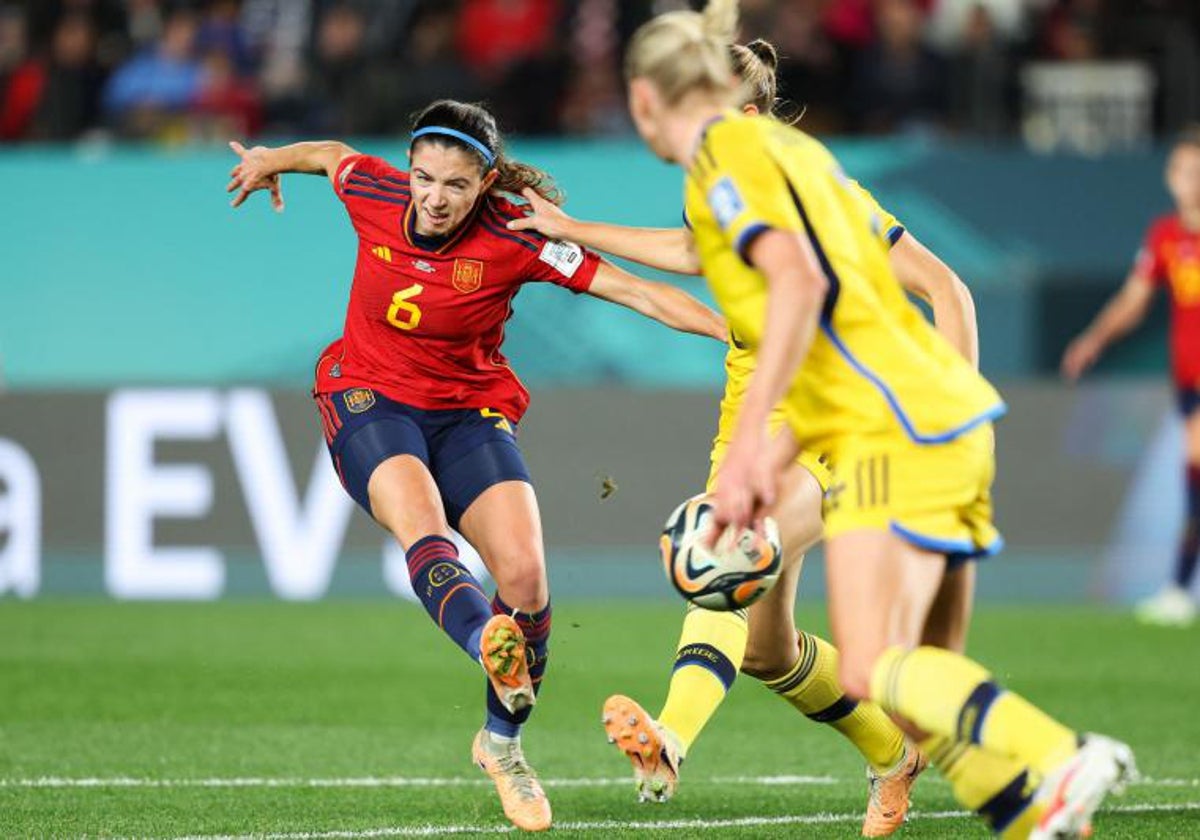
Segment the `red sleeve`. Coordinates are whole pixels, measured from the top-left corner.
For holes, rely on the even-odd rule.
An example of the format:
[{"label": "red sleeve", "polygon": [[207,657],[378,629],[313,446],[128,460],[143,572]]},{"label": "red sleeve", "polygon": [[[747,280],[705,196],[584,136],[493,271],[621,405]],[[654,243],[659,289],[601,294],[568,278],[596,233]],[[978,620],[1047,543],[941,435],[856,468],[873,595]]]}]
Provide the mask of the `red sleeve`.
[{"label": "red sleeve", "polygon": [[1162,254],[1162,223],[1157,223],[1148,230],[1142,245],[1135,258],[1133,269],[1133,273],[1148,280],[1155,285],[1160,285],[1166,280],[1166,272]]},{"label": "red sleeve", "polygon": [[[362,154],[354,154],[341,161],[334,175],[333,183],[335,192],[346,208],[355,227],[361,234],[366,226],[385,224],[381,220],[391,218],[391,214],[382,211],[403,211],[409,203],[411,195],[408,174],[396,168],[381,158]],[[379,235],[378,230],[373,230],[371,235]]]},{"label": "red sleeve", "polygon": [[529,279],[534,281],[549,282],[566,288],[575,293],[585,293],[590,287],[601,261],[599,255],[572,242],[543,239],[539,236],[538,250],[529,270]]}]

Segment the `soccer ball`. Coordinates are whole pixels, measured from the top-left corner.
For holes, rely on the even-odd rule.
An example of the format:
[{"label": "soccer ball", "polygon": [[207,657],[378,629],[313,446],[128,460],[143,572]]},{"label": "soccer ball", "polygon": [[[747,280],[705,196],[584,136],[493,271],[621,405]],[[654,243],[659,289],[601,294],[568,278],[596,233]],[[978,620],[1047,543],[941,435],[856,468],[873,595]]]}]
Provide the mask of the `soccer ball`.
[{"label": "soccer ball", "polygon": [[688,601],[709,610],[728,611],[747,607],[769,591],[780,573],[782,562],[781,545],[777,523],[769,517],[764,519],[764,535],[747,528],[736,534],[727,531],[712,550],[702,542],[710,527],[712,505],[707,496],[700,495],[687,500],[677,507],[668,518],[660,542],[665,573],[672,586]]}]

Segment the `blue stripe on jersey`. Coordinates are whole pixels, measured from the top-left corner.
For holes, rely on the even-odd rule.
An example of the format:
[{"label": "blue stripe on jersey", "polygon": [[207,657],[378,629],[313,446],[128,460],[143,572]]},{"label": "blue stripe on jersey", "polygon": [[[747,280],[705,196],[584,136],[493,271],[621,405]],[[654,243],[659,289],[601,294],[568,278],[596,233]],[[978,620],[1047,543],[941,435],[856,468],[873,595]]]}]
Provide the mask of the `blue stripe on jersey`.
[{"label": "blue stripe on jersey", "polygon": [[785,176],[785,181],[822,269],[829,283],[829,289],[821,313],[820,328],[840,354],[858,374],[864,377],[884,396],[892,411],[910,439],[920,445],[934,445],[949,442],[986,423],[999,418],[1007,412],[1007,405],[1002,401],[956,427],[938,434],[928,435],[919,433],[889,386],[854,356],[833,329],[833,311],[840,293],[840,281],[821,244],[799,195]]},{"label": "blue stripe on jersey", "polygon": [[760,222],[754,222],[743,229],[740,235],[738,236],[734,246],[736,252],[744,264],[751,268],[755,268],[749,259],[748,254],[748,249],[758,236],[770,230],[769,226]]},{"label": "blue stripe on jersey", "polygon": [[394,204],[401,205],[406,205],[410,203],[408,197],[391,197],[365,191],[366,190],[347,189],[343,190],[345,194],[363,197]]},{"label": "blue stripe on jersey", "polygon": [[491,233],[496,236],[513,241],[530,250],[536,254],[539,250],[539,246],[519,236],[515,233],[507,230],[491,222],[481,215],[479,219],[480,223]]},{"label": "blue stripe on jersey", "polygon": [[407,197],[411,194],[407,187],[402,187],[389,186],[374,178],[367,176],[351,173],[346,179],[348,183],[352,183],[356,185],[384,192],[403,195]]},{"label": "blue stripe on jersey", "polygon": [[513,231],[508,231],[507,224],[522,216],[508,216],[501,213],[491,202],[484,204],[484,214],[490,214],[490,222],[510,235],[523,239],[539,250],[547,239],[542,234],[535,230]]},{"label": "blue stripe on jersey", "polygon": [[891,227],[887,232],[886,238],[890,246],[894,246],[902,237],[905,233],[905,228],[901,225],[898,224]]}]

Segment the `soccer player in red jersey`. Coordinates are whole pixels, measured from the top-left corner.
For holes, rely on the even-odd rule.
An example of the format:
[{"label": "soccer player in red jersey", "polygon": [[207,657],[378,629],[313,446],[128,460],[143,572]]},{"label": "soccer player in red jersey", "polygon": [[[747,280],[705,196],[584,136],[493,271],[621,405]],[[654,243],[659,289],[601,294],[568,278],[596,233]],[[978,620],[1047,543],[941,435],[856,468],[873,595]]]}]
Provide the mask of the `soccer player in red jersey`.
[{"label": "soccer player in red jersey", "polygon": [[1076,381],[1098,358],[1106,347],[1129,332],[1144,319],[1157,288],[1168,289],[1171,305],[1171,363],[1179,410],[1184,415],[1186,430],[1186,519],[1173,580],[1156,595],[1138,605],[1137,616],[1148,623],[1186,626],[1194,620],[1197,605],[1189,591],[1195,578],[1200,545],[1200,323],[1200,125],[1181,135],[1169,157],[1165,179],[1177,211],[1156,220],[1151,226],[1126,282],[1089,326],[1068,346],[1062,361],[1062,372],[1069,381]]},{"label": "soccer player in red jersey", "polygon": [[[277,209],[282,207],[278,174],[296,172],[326,175],[346,207],[360,243],[343,336],[318,358],[314,391],[332,460],[346,489],[405,549],[413,588],[432,618],[471,658],[480,662],[488,676],[486,723],[473,742],[473,758],[494,781],[508,818],[519,827],[536,831],[551,826],[550,804],[521,751],[519,733],[530,712],[546,666],[551,614],[537,501],[516,440],[516,429],[530,398],[500,351],[514,296],[525,282],[545,282],[621,304],[672,327],[724,341],[724,319],[678,288],[633,277],[574,244],[505,228],[524,211],[503,196],[529,188],[550,199],[558,193],[548,175],[507,158],[493,117],[481,106],[443,100],[430,105],[414,120],[408,172],[337,142],[307,142],[272,149],[231,144],[240,157],[228,188],[237,207],[255,190],[268,190]],[[456,528],[479,553],[498,585],[490,603],[478,582],[460,562],[449,529]]]}]

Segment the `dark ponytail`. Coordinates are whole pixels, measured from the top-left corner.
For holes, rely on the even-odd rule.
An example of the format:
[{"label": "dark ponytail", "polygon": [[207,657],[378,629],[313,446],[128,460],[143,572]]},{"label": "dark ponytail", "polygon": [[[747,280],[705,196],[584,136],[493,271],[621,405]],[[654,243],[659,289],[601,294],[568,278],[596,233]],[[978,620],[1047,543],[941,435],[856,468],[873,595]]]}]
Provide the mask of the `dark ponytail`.
[{"label": "dark ponytail", "polygon": [[547,200],[560,205],[566,197],[549,174],[533,166],[510,159],[506,156],[501,135],[493,115],[483,105],[449,100],[440,100],[432,103],[415,116],[412,127],[413,133],[432,127],[447,129],[466,135],[486,148],[494,160],[490,162],[483,152],[470,143],[449,135],[435,133],[425,134],[414,141],[413,148],[423,143],[454,147],[474,155],[478,159],[483,175],[493,168],[498,172],[492,190],[520,196],[523,189],[530,188]]}]

